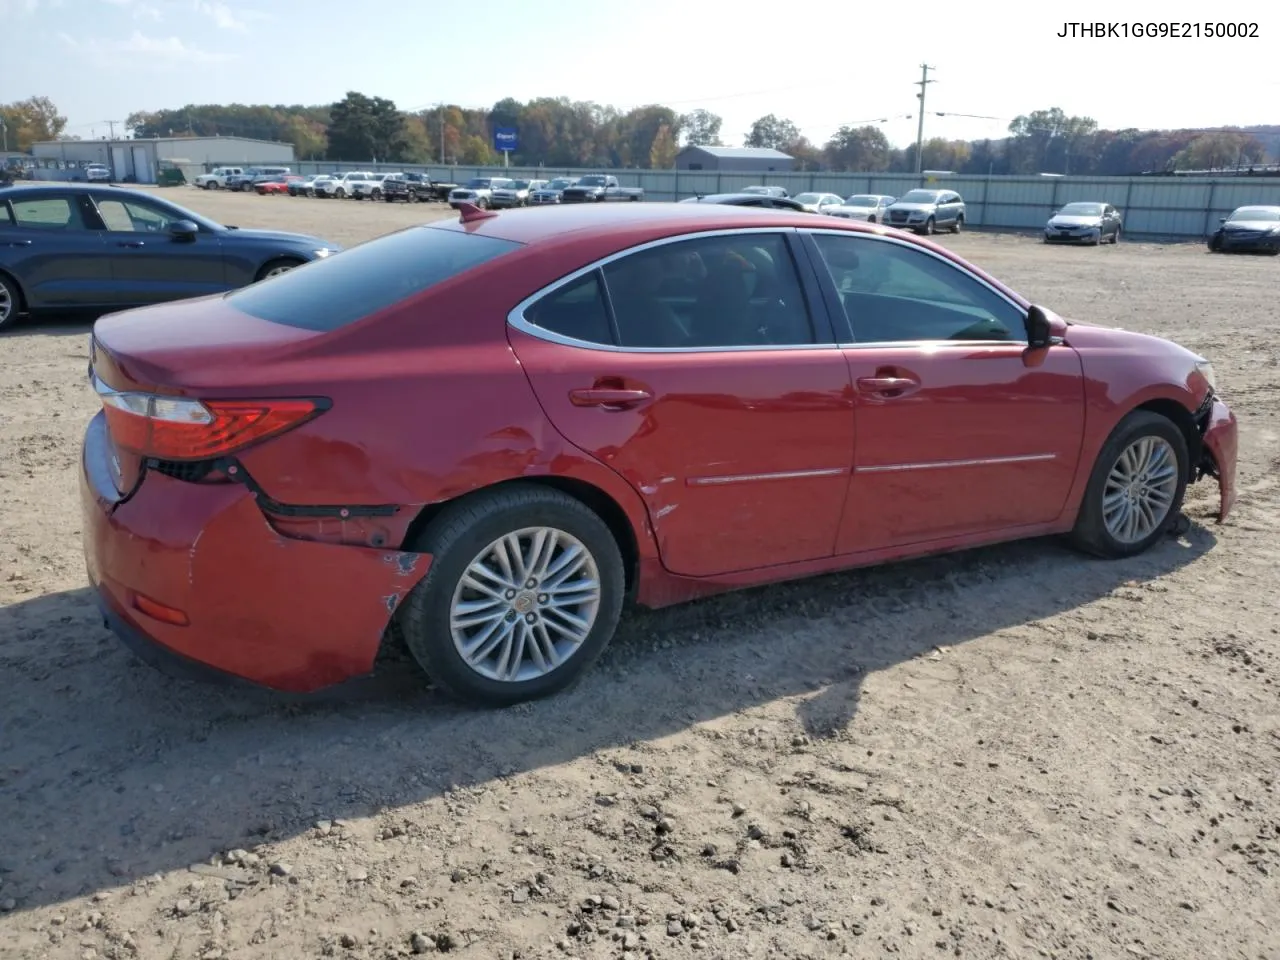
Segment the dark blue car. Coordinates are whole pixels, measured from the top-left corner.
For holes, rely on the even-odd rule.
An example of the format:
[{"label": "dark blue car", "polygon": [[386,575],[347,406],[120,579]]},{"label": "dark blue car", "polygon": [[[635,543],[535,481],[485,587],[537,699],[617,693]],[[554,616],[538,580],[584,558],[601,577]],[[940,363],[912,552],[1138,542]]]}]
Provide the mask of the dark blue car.
[{"label": "dark blue car", "polygon": [[148,193],[105,185],[66,184],[42,185],[0,186],[0,331],[13,324],[21,310],[29,313],[82,311],[108,312],[173,300],[210,295],[241,287],[341,251],[339,245],[306,235],[223,226]]}]

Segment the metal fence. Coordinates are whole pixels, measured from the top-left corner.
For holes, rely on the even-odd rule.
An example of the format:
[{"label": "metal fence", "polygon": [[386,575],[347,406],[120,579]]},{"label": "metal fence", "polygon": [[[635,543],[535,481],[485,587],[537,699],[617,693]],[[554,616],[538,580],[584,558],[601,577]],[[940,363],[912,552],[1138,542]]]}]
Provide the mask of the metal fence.
[{"label": "metal fence", "polygon": [[[1122,212],[1126,234],[1139,237],[1188,239],[1205,237],[1236,207],[1254,204],[1280,204],[1280,178],[1047,177],[1033,176],[941,176],[934,178],[904,174],[796,173],[754,173],[660,170],[611,170],[623,185],[644,187],[646,200],[673,201],[700,194],[731,192],[753,184],[780,185],[793,195],[807,191],[825,191],[847,196],[856,193],[878,193],[898,196],[915,187],[945,186],[960,193],[966,202],[968,226],[990,229],[1038,230],[1061,205],[1073,201],[1098,201],[1112,203]],[[295,162],[298,172],[306,174],[365,168],[423,172],[437,180],[457,183],[476,176],[504,176],[545,179],[555,176],[574,176],[600,171],[562,168],[369,165]]]}]

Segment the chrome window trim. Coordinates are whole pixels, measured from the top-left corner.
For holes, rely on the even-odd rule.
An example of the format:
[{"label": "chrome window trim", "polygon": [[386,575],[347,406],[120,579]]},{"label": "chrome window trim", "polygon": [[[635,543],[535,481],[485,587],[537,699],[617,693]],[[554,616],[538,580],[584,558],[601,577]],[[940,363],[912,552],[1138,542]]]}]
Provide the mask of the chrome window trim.
[{"label": "chrome window trim", "polygon": [[[834,350],[839,349],[835,341],[792,345],[754,345],[707,347],[628,347],[593,342],[565,336],[537,326],[524,317],[524,312],[536,302],[583,277],[625,257],[648,250],[684,241],[727,236],[774,234],[785,240],[787,235],[797,233],[799,228],[792,226],[771,226],[702,230],[661,238],[633,246],[598,259],[552,282],[521,301],[508,313],[507,322],[511,327],[536,338],[561,345],[601,352],[635,354],[694,354]],[[804,283],[797,267],[796,281],[803,292]],[[810,323],[816,328],[812,310],[806,302]]]},{"label": "chrome window trim", "polygon": [[804,228],[804,232],[814,235],[853,236],[861,239],[892,244],[927,255],[976,282],[1010,306],[1023,320],[1023,337],[1014,339],[983,341],[974,340],[968,341],[937,340],[923,341],[918,340],[896,341],[860,341],[842,342],[838,345],[843,349],[879,346],[934,345],[942,344],[960,346],[992,345],[1028,344],[1025,327],[1027,310],[987,281],[958,265],[944,256],[908,240],[877,232],[846,231],[820,227]]}]

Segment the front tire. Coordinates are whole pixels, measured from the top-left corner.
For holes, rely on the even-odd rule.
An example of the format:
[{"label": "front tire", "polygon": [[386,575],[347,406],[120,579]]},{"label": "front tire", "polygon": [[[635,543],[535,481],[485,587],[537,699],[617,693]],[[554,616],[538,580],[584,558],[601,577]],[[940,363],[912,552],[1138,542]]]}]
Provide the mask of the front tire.
[{"label": "front tire", "polygon": [[1164,537],[1180,513],[1189,474],[1188,442],[1179,428],[1167,418],[1149,411],[1132,411],[1117,425],[1095,462],[1071,539],[1079,549],[1105,558],[1122,558],[1140,554]]},{"label": "front tire", "polygon": [[624,563],[615,538],[600,517],[578,500],[560,491],[533,484],[516,484],[480,493],[445,509],[412,547],[434,557],[427,574],[405,601],[398,616],[409,651],[426,673],[451,697],[478,706],[498,707],[548,696],[567,688],[596,661],[613,637],[621,612],[625,589]]},{"label": "front tire", "polygon": [[285,273],[302,265],[303,261],[291,258],[278,258],[267,263],[260,269],[255,277],[255,283]]},{"label": "front tire", "polygon": [[923,229],[923,234],[926,236],[931,236],[935,234],[936,228],[936,223],[934,217],[929,217]]},{"label": "front tire", "polygon": [[964,217],[962,215],[957,217],[952,229],[953,234],[958,234],[962,232],[964,224]]}]

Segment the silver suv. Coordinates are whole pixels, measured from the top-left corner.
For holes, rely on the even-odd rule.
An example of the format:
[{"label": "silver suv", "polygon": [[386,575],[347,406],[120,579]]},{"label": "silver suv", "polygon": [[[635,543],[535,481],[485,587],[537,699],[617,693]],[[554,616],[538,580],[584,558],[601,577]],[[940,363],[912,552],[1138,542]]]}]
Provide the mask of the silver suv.
[{"label": "silver suv", "polygon": [[912,189],[899,198],[887,208],[883,223],[927,235],[935,233],[937,229],[946,228],[956,234],[962,230],[966,217],[965,204],[960,195],[954,191],[945,189]]}]

